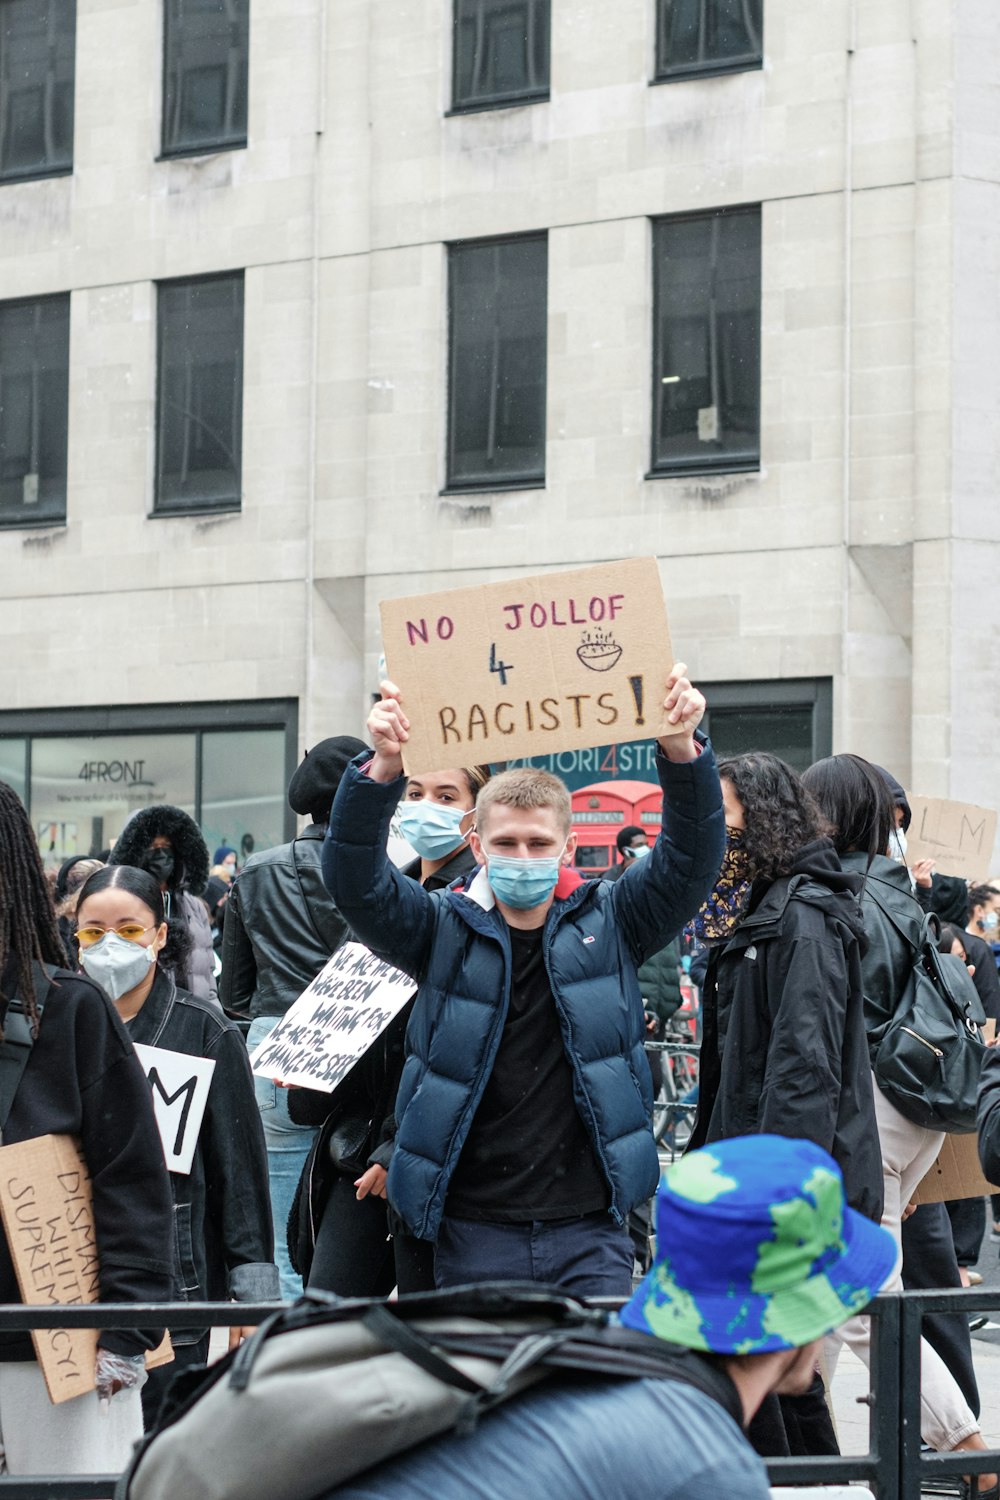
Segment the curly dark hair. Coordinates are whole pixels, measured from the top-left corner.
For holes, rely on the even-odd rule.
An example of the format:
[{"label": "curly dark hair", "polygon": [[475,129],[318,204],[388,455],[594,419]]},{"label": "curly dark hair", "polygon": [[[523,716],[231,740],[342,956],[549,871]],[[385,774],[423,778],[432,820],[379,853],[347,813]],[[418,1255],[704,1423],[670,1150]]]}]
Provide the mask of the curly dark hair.
[{"label": "curly dark hair", "polygon": [[[39,1022],[32,967],[33,960],[65,968],[67,959],[56,920],[51,889],[46,879],[41,858],[28,815],[20,799],[8,784],[0,781],[0,977],[13,960],[15,988],[33,1036],[37,1039]],[[0,996],[7,1003],[13,998],[13,993]],[[0,1026],[0,1042],[4,1034]]]},{"label": "curly dark hair", "polygon": [[790,872],[803,846],[818,838],[828,836],[830,829],[815,801],[793,769],[778,757],[765,752],[754,752],[722,760],[719,766],[719,778],[729,782],[743,807],[745,824],[744,845],[753,876],[774,879]]},{"label": "curly dark hair", "polygon": [[[92,873],[81,888],[77,903],[78,913],[88,897],[110,888],[121,888],[138,898],[151,912],[156,928],[165,921],[165,906],[158,882],[147,872],[129,865],[103,867]],[[178,985],[187,972],[191,948],[191,939],[183,913],[167,919],[167,940],[157,959],[158,965],[172,976]]]}]

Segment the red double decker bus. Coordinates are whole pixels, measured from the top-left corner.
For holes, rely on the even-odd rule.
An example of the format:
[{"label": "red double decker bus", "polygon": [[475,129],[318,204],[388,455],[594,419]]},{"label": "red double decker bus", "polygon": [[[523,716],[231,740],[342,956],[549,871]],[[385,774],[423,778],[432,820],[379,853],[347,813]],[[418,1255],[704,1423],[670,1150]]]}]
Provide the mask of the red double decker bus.
[{"label": "red double decker bus", "polygon": [[574,864],[588,879],[604,874],[618,861],[616,838],[622,827],[636,825],[649,832],[651,842],[659,834],[661,823],[662,791],[658,786],[647,781],[615,780],[591,784],[572,792],[572,823],[578,840]]}]

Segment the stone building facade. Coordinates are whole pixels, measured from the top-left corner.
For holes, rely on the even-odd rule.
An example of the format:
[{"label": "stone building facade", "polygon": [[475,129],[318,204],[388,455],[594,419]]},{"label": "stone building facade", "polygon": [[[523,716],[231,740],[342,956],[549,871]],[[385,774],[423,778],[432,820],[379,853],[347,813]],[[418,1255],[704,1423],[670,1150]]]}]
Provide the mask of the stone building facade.
[{"label": "stone building facade", "polygon": [[[814,749],[853,749],[885,764],[917,791],[996,804],[1000,717],[1000,509],[997,499],[1000,385],[1000,10],[989,0],[763,0],[763,66],[652,83],[658,7],[653,0],[552,0],[549,97],[515,107],[452,111],[452,12],[438,0],[250,0],[246,146],[185,156],[161,152],[163,14],[158,0],[77,0],[73,172],[0,184],[0,302],[70,293],[66,522],[4,525],[0,545],[0,761],[16,777],[21,740],[185,729],[170,705],[197,731],[281,728],[284,763],[328,732],[359,732],[377,673],[380,599],[650,552],[659,558],[677,654],[733,708],[787,704],[791,682],[814,707]],[[740,205],[760,205],[760,464],[751,470],[650,476],[653,220]],[[448,246],[540,231],[548,242],[544,486],[447,493]],[[157,283],[231,270],[243,273],[242,499],[239,509],[155,515]]]}]

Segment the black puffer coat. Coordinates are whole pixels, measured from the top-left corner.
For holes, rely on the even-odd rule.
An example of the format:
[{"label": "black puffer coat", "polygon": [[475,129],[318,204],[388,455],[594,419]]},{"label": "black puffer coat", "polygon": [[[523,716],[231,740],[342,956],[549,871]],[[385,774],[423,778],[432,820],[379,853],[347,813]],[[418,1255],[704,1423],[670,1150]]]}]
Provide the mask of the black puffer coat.
[{"label": "black puffer coat", "polygon": [[185,973],[175,975],[178,986],[203,999],[216,1001],[215,960],[211,927],[206,906],[200,897],[209,875],[209,853],[203,837],[193,818],[176,806],[161,804],[141,809],[128,820],[109,858],[109,865],[127,865],[140,868],[154,838],[164,836],[170,840],[175,862],[174,871],[167,884],[173,918],[183,917],[190,940],[190,952]]},{"label": "black puffer coat", "polygon": [[865,938],[858,898],[862,883],[860,875],[844,873],[831,842],[823,838],[803,847],[790,875],[771,882],[755,881],[747,911],[725,947],[712,949],[704,994],[701,1087],[692,1148],[727,1137],[766,1133],[809,1139],[829,1151],[843,1172],[848,1203],[870,1218],[880,1220],[883,1204],[883,1178],[863,1008],[861,959]]}]

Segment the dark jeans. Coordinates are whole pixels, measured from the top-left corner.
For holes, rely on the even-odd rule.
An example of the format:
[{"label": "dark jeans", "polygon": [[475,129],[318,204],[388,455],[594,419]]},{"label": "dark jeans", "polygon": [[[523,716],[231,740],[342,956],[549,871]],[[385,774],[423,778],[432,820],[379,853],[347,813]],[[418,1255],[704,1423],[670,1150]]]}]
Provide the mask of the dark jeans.
[{"label": "dark jeans", "polygon": [[951,1224],[956,1256],[959,1266],[972,1267],[977,1264],[986,1226],[986,1213],[985,1198],[973,1198],[948,1201],[945,1205]]},{"label": "dark jeans", "polygon": [[[210,1334],[206,1333],[203,1337],[193,1344],[174,1346],[174,1361],[151,1370],[141,1392],[144,1431],[149,1432],[154,1426],[168,1388],[175,1376],[184,1370],[206,1366],[208,1358]],[[238,1313],[234,1317],[234,1325],[238,1320]]]},{"label": "dark jeans", "polygon": [[[920,1205],[913,1214],[903,1221],[901,1234],[903,1254],[902,1275],[904,1290],[948,1289],[961,1286],[950,1219],[943,1203]],[[968,1319],[962,1314],[931,1314],[923,1319],[923,1335],[944,1362],[973,1413],[978,1417],[980,1410],[980,1399],[973,1363]]]},{"label": "dark jeans", "polygon": [[530,1281],[557,1286],[576,1297],[629,1296],[632,1288],[633,1246],[629,1234],[604,1211],[575,1218],[512,1224],[444,1217],[435,1248],[435,1281],[439,1288],[492,1281]]},{"label": "dark jeans", "polygon": [[434,1290],[433,1247],[398,1228],[393,1236],[386,1201],[373,1195],[357,1201],[353,1175],[337,1175],[324,1207],[308,1281],[309,1285],[347,1297],[385,1297],[397,1286],[400,1294]]},{"label": "dark jeans", "polygon": [[335,1179],[324,1208],[308,1280],[308,1285],[345,1297],[386,1297],[396,1283],[392,1243],[389,1234],[385,1199],[372,1195],[358,1201],[352,1175],[338,1175]]}]

